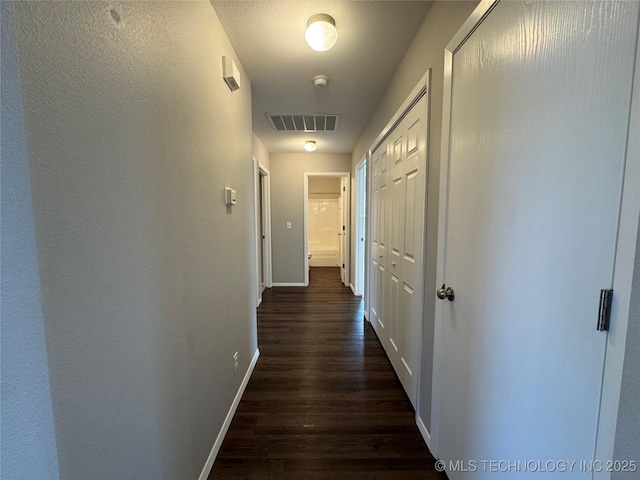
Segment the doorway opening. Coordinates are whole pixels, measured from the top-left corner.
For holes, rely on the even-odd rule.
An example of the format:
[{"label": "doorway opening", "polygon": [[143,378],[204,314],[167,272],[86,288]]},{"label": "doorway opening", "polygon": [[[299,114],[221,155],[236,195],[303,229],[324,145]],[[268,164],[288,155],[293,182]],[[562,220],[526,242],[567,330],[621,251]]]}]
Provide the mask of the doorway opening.
[{"label": "doorway opening", "polygon": [[355,265],[354,294],[361,297],[364,293],[365,277],[365,259],[366,237],[366,168],[367,170],[366,157],[356,166],[356,182],[355,186],[356,202],[356,213],[355,225],[356,231],[355,235],[356,239],[355,244]]},{"label": "doorway opening", "polygon": [[339,267],[342,284],[348,285],[349,277],[349,218],[350,172],[304,172],[304,242],[306,250],[305,261],[305,285],[309,286],[309,266],[328,267]]},{"label": "doorway opening", "polygon": [[259,306],[262,300],[262,293],[265,288],[271,288],[272,284],[271,259],[271,219],[270,196],[270,174],[268,169],[254,158],[254,182],[255,204],[256,257],[256,276],[257,298],[257,306]]}]

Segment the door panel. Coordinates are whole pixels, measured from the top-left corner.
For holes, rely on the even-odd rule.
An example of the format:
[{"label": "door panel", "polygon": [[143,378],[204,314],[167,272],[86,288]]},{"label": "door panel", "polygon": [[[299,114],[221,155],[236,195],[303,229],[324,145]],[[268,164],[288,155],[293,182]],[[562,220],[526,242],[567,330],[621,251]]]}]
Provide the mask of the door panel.
[{"label": "door panel", "polygon": [[[437,452],[444,461],[476,460],[478,472],[448,471],[450,480],[494,478],[496,474],[482,469],[481,459],[513,461],[593,460],[600,398],[606,334],[595,329],[600,289],[611,288],[638,19],[638,2],[538,2],[500,2],[454,54],[446,206],[446,236],[444,252],[445,282],[456,290],[454,302],[443,301],[439,439]],[[591,478],[591,474],[577,468],[571,472],[500,472],[500,479],[545,478]]]},{"label": "door panel", "polygon": [[387,344],[387,333],[385,327],[386,320],[385,316],[386,296],[385,280],[386,264],[386,242],[385,237],[387,233],[385,227],[387,205],[386,201],[387,179],[387,153],[385,144],[372,153],[372,167],[371,222],[371,264],[370,295],[369,299],[371,323],[385,349]]},{"label": "door panel", "polygon": [[390,297],[389,301],[388,328],[389,343],[392,348],[387,351],[389,357],[396,370],[401,353],[402,343],[401,331],[402,327],[402,317],[400,313],[402,309],[402,287],[400,259],[402,254],[403,230],[403,192],[404,188],[402,171],[404,158],[404,132],[397,129],[390,138],[389,143],[391,154],[391,174],[389,204],[390,217],[389,272]]},{"label": "door panel", "polygon": [[425,96],[408,112],[389,137],[391,165],[389,186],[390,240],[388,254],[389,287],[390,293],[387,318],[388,322],[389,348],[387,352],[391,362],[414,408],[416,403],[423,310],[423,258],[424,216],[426,157],[426,134],[425,113],[427,100]]},{"label": "door panel", "polygon": [[401,229],[402,233],[401,253],[398,265],[402,282],[401,305],[396,315],[400,323],[398,334],[399,354],[394,366],[407,393],[414,406],[416,405],[422,331],[424,288],[424,274],[423,251],[425,228],[426,169],[427,131],[425,115],[427,99],[426,95],[409,111],[398,127],[404,138],[403,160],[401,173],[403,188],[400,198],[402,205],[401,211],[403,218]]}]

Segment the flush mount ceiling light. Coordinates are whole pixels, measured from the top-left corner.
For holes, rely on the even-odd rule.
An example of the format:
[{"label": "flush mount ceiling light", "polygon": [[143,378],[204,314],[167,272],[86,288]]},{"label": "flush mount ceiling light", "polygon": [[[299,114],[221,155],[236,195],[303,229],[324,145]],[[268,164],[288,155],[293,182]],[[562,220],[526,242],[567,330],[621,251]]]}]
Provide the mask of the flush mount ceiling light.
[{"label": "flush mount ceiling light", "polygon": [[329,14],[320,13],[311,16],[308,21],[305,36],[306,41],[311,48],[317,51],[327,51],[335,45],[338,37],[338,33],[335,25],[335,21]]},{"label": "flush mount ceiling light", "polygon": [[309,140],[307,141],[306,141],[304,145],[304,149],[309,152],[312,152],[316,150],[317,149],[317,145],[315,141]]}]

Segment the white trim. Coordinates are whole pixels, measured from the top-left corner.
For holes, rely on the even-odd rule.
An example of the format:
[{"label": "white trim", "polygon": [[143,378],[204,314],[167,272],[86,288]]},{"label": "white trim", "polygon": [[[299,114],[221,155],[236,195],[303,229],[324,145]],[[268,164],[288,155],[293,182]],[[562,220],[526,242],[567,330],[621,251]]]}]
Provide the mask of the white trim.
[{"label": "white trim", "polygon": [[349,286],[352,292],[355,296],[360,296],[356,294],[355,289],[353,283],[349,283]]},{"label": "white trim", "polygon": [[255,274],[256,288],[256,309],[262,301],[262,290],[261,285],[262,281],[260,273],[261,269],[259,264],[259,260],[261,256],[260,251],[262,243],[260,237],[260,229],[259,220],[260,216],[259,212],[260,208],[260,203],[258,199],[259,193],[259,188],[260,176],[258,162],[255,156],[252,154],[253,172],[254,202],[254,215],[255,249],[255,263],[256,269]]},{"label": "white trim", "polygon": [[[365,267],[364,284],[364,309],[365,317],[369,322],[370,287],[370,276],[371,250],[370,246],[371,240],[371,214],[368,214],[365,219],[365,224],[364,228],[366,237],[364,256]],[[367,207],[371,212],[372,170],[372,149],[368,149],[366,154],[367,170],[367,174],[365,179],[366,183],[366,201]]]},{"label": "white trim", "polygon": [[[640,137],[632,132],[640,132],[640,39],[637,38],[636,53],[630,120],[627,135],[627,151],[616,253],[613,281],[614,296],[607,342],[599,421],[597,429],[595,459],[605,462],[613,459],[616,430],[625,354],[628,322],[630,309],[633,273],[636,248],[640,207]],[[611,472],[595,472],[593,478],[599,480],[607,480],[611,478]]]},{"label": "white trim", "polygon": [[[304,253],[304,286],[309,286],[309,270],[308,247],[308,181],[310,177],[334,177],[345,178],[345,191],[341,193],[344,199],[343,208],[350,213],[350,181],[351,177],[350,172],[304,172],[304,179],[303,184],[304,188],[303,199],[303,229]],[[345,284],[349,278],[349,271],[350,257],[349,252],[343,251],[343,255],[345,266]],[[348,212],[345,224],[346,246],[350,249],[350,216]]]},{"label": "white trim", "polygon": [[[452,88],[453,54],[464,41],[491,10],[498,0],[483,0],[476,8],[455,35],[446,47],[444,52],[443,105],[440,168],[437,253],[436,284],[445,278],[446,231],[447,197],[449,178],[448,166]],[[435,458],[439,458],[438,448],[439,442],[440,400],[441,354],[442,328],[441,323],[442,313],[442,302],[435,302],[434,335],[431,423],[430,437],[431,441],[430,449]]]},{"label": "white trim", "polygon": [[[271,211],[270,188],[270,171],[252,155],[253,168],[254,174],[254,216],[256,267],[257,307],[262,303],[262,280],[267,288],[271,287],[272,278],[271,246]],[[259,200],[260,184],[262,181],[262,197],[261,201]],[[264,243],[260,237],[260,230],[262,229],[265,237]],[[261,212],[262,218],[264,224],[264,228],[260,225]],[[262,256],[262,268],[260,268],[259,261]],[[260,278],[261,269],[263,274],[264,278]],[[262,212],[259,211],[262,205]]]},{"label": "white trim", "polygon": [[304,287],[308,286],[308,282],[306,285],[304,282],[299,282],[301,283],[272,283],[272,286],[275,287]]},{"label": "white trim", "polygon": [[386,125],[378,136],[374,141],[368,151],[370,161],[371,155],[376,149],[382,141],[386,138],[396,125],[398,121],[408,110],[419,94],[425,87],[430,88],[428,82],[430,68],[421,78],[402,104]]},{"label": "white trim", "polygon": [[431,437],[422,419],[418,413],[416,412],[415,418],[416,424],[428,448],[431,449]]},{"label": "white trim", "polygon": [[199,480],[207,480],[219,451],[222,445],[225,436],[230,426],[232,420],[254,369],[260,354],[259,349],[256,349],[252,360],[229,410],[204,466],[199,477]]},{"label": "white trim", "polygon": [[270,172],[262,163],[258,162],[258,168],[264,179],[263,182],[263,216],[265,240],[264,245],[263,265],[265,277],[265,287],[269,289],[272,285],[272,246],[271,223],[271,199]]}]

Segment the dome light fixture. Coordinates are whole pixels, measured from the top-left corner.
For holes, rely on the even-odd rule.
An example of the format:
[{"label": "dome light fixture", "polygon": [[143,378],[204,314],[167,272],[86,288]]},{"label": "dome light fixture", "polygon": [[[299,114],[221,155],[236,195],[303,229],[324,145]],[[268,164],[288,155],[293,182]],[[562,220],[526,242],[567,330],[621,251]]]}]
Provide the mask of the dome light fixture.
[{"label": "dome light fixture", "polygon": [[317,145],[315,141],[311,140],[307,140],[309,141],[305,141],[304,145],[304,149],[308,152],[312,152],[316,150],[317,149]]},{"label": "dome light fixture", "polygon": [[322,13],[314,14],[308,19],[306,32],[305,33],[305,38],[309,46],[316,51],[327,51],[335,45],[338,37],[338,33],[335,25],[335,21],[330,15]]}]

